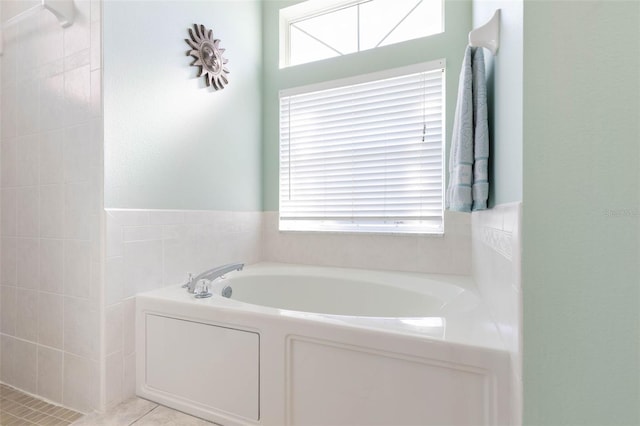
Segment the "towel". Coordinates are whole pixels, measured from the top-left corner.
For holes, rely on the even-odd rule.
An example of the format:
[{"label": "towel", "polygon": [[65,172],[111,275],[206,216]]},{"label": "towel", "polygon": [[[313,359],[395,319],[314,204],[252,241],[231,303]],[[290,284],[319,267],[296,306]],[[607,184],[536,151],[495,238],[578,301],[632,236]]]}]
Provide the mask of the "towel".
[{"label": "towel", "polygon": [[449,161],[449,185],[447,190],[446,205],[448,210],[469,212],[473,210],[483,210],[487,208],[488,193],[489,189],[488,178],[489,141],[487,111],[487,98],[483,49],[468,46],[466,49],[459,80],[459,87]]}]

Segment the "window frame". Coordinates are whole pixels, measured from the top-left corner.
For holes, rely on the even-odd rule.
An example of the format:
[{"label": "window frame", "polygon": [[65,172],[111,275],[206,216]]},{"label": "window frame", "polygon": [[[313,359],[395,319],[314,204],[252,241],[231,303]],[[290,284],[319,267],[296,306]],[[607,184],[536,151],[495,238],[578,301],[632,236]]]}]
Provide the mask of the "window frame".
[{"label": "window frame", "polygon": [[[350,7],[373,0],[308,0],[279,10],[279,69],[300,65],[308,64],[322,60],[311,61],[299,64],[291,65],[290,61],[291,45],[291,37],[290,30],[292,24],[341,9]],[[422,38],[445,33],[445,0],[438,0],[442,2],[441,13],[441,30],[440,32],[421,37]],[[378,47],[370,49],[356,51],[348,54],[360,53],[368,50],[376,50]],[[408,39],[403,41],[416,40],[414,39]],[[378,46],[383,47],[390,45]]]},{"label": "window frame", "polygon": [[446,169],[445,165],[446,131],[446,97],[446,59],[442,58],[412,65],[363,74],[345,78],[280,90],[278,95],[279,103],[279,121],[280,119],[280,102],[282,98],[292,96],[382,80],[441,69],[442,75],[441,128],[442,134],[440,144],[441,179],[440,186],[440,222],[438,227],[432,226],[388,226],[377,225],[373,226],[359,225],[348,227],[319,226],[302,229],[282,226],[282,209],[281,178],[282,166],[280,160],[280,155],[282,148],[282,142],[281,135],[278,136],[278,219],[280,232],[313,232],[346,234],[419,235],[443,236],[445,224],[445,205]]}]

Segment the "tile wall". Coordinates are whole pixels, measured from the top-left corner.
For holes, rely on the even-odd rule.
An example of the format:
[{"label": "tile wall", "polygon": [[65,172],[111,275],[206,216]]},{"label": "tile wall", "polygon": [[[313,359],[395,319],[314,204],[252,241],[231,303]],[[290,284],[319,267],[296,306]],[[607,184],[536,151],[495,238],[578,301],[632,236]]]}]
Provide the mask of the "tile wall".
[{"label": "tile wall", "polygon": [[110,407],[135,394],[135,294],[169,285],[178,285],[184,282],[189,272],[196,274],[218,265],[239,261],[249,264],[259,262],[262,256],[260,239],[262,212],[183,211],[169,210],[109,210],[107,212],[106,225],[107,232],[105,293],[106,373],[106,406]]},{"label": "tile wall", "polygon": [[511,203],[497,206],[490,210],[472,213],[473,274],[474,279],[497,324],[506,348],[511,354],[514,406],[514,418],[512,424],[521,424],[522,396],[522,327],[521,284],[521,225],[522,203]]},{"label": "tile wall", "polygon": [[[0,381],[80,411],[89,411],[99,406],[101,250],[102,180],[102,123],[101,96],[100,1],[76,0],[76,21],[70,28],[62,29],[53,15],[46,11],[38,11],[14,26],[4,29],[1,88],[0,179],[0,199],[2,210],[0,229],[0,248],[2,252],[0,280],[0,350],[2,359]],[[19,2],[3,2],[4,20],[12,15],[11,8],[22,7]]]},{"label": "tile wall", "polygon": [[265,212],[263,228],[264,260],[278,262],[372,269],[469,275],[471,271],[471,226],[469,214],[452,212],[445,212],[445,236],[393,235],[370,235],[298,232],[279,232],[278,227],[278,212]]}]

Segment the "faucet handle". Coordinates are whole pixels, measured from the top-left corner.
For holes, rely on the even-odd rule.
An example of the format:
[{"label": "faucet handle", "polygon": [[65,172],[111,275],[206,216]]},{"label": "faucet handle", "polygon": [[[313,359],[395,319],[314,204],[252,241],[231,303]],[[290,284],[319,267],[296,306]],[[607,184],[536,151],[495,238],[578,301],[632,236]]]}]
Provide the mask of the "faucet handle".
[{"label": "faucet handle", "polygon": [[212,294],[209,290],[210,281],[209,283],[209,281],[205,279],[201,279],[196,283],[194,293],[196,298],[207,298],[212,296]]},{"label": "faucet handle", "polygon": [[191,283],[192,283],[193,279],[193,275],[192,273],[188,273],[188,275],[187,282],[180,287],[185,288],[189,288]]}]

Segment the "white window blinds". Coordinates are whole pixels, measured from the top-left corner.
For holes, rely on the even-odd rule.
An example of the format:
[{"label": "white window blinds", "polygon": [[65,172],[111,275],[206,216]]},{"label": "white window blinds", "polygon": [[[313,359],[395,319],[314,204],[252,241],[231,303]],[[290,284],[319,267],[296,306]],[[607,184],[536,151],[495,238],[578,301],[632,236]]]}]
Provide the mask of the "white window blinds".
[{"label": "white window blinds", "polygon": [[440,60],[436,70],[431,63],[423,65],[428,71],[396,70],[393,77],[365,76],[356,84],[335,83],[331,89],[317,90],[300,89],[280,93],[280,230],[416,233],[443,233],[443,105],[444,70]]}]

